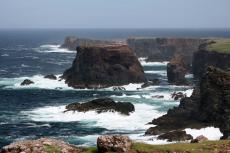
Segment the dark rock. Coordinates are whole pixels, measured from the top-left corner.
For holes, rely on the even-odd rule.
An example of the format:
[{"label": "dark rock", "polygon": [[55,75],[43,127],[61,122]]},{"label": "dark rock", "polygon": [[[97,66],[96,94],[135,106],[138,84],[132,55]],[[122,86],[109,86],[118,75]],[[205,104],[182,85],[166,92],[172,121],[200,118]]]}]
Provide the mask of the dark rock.
[{"label": "dark rock", "polygon": [[184,141],[193,139],[193,138],[190,134],[186,134],[186,133],[185,131],[181,131],[177,130],[175,131],[171,131],[163,134],[159,136],[158,135],[158,139],[165,140],[163,139],[167,139],[169,142],[176,141]]},{"label": "dark rock", "polygon": [[21,86],[26,86],[27,85],[34,84],[34,82],[28,79],[25,79],[21,84]]},{"label": "dark rock", "polygon": [[159,85],[160,83],[159,79],[152,79],[154,80],[150,80],[141,85],[141,88],[146,88],[150,86]]},{"label": "dark rock", "polygon": [[178,129],[182,129],[190,127],[194,128],[198,128],[210,126],[214,126],[219,127],[224,136],[222,138],[226,138],[230,136],[230,76],[230,71],[228,70],[225,71],[214,67],[208,67],[207,71],[200,81],[200,86],[194,89],[193,93],[191,97],[186,97],[181,99],[179,106],[168,110],[167,114],[159,118],[152,121],[152,123],[158,126],[151,128],[146,131],[146,134],[151,134],[160,133],[164,133],[165,131],[169,131]]},{"label": "dark rock", "polygon": [[171,97],[175,100],[177,100],[187,97],[187,95],[182,93],[183,92],[175,92],[171,94]]},{"label": "dark rock", "polygon": [[192,142],[190,143],[200,143],[206,141],[208,141],[208,138],[202,135],[199,136],[194,139],[190,141]]},{"label": "dark rock", "polygon": [[52,152],[73,153],[79,153],[85,151],[85,149],[74,146],[59,140],[52,139],[46,138],[40,138],[42,139],[34,140],[24,140],[16,142],[4,147],[0,150],[0,153],[48,153]]},{"label": "dark rock", "polygon": [[228,69],[230,66],[230,54],[228,53],[223,53],[215,51],[209,51],[207,48],[207,46],[211,43],[205,43],[201,45],[199,51],[195,52],[194,51],[192,66],[194,77],[198,78],[200,79],[206,71],[206,70],[208,66],[212,66],[223,69]]},{"label": "dark rock", "polygon": [[147,57],[148,62],[149,61],[169,61],[174,55],[179,54],[183,56],[186,64],[189,68],[192,62],[193,53],[198,50],[199,46],[207,40],[203,39],[183,38],[129,38],[128,40],[127,38],[127,43],[134,51],[137,55],[139,57]]},{"label": "dark rock", "polygon": [[122,114],[127,115],[132,112],[135,111],[134,105],[132,103],[126,102],[116,102],[112,99],[108,98],[99,98],[101,99],[97,99],[84,103],[73,103],[66,106],[66,109],[68,109],[64,112],[68,111],[72,111],[85,112],[93,110],[97,112],[98,113],[108,112],[109,111],[114,112],[118,112]]},{"label": "dark rock", "polygon": [[134,53],[130,50],[128,46],[124,45],[112,45],[108,46],[104,46],[84,47],[77,47],[78,52],[76,57],[73,63],[71,68],[65,71],[62,77],[65,79],[67,84],[72,87],[77,88],[100,88],[112,86],[119,86],[131,83],[138,83],[145,82],[146,80],[143,69]]},{"label": "dark rock", "polygon": [[53,80],[57,80],[57,77],[55,75],[52,74],[44,76],[44,78],[45,78]]},{"label": "dark rock", "polygon": [[129,139],[130,138],[126,136],[112,135],[108,136],[108,135],[106,136],[102,136],[98,137],[97,141],[97,145],[98,151],[99,153],[114,152],[126,152],[130,150],[132,143],[133,142]]},{"label": "dark rock", "polygon": [[127,90],[123,87],[118,87],[120,86],[116,87],[113,87],[113,90],[116,91],[123,91]]},{"label": "dark rock", "polygon": [[170,61],[167,65],[167,72],[168,82],[172,84],[181,85],[187,84],[187,82],[185,78],[185,74],[187,73],[187,69],[183,58],[181,55],[175,55]]},{"label": "dark rock", "polygon": [[152,98],[156,98],[161,99],[165,97],[162,95],[154,95],[156,96],[152,96]]}]

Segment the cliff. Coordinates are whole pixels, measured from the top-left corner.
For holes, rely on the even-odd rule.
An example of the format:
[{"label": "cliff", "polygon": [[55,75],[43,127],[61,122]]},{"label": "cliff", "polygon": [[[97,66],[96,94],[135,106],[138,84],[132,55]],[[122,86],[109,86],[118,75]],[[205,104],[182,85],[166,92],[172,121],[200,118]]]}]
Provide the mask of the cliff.
[{"label": "cliff", "polygon": [[200,78],[203,74],[208,66],[214,66],[219,68],[224,69],[230,68],[230,40],[226,39],[222,39],[224,40],[220,40],[210,41],[201,45],[198,51],[194,53],[192,65],[193,65],[193,73],[195,77]]},{"label": "cliff", "polygon": [[96,88],[112,86],[121,85],[132,83],[136,83],[145,82],[146,80],[143,69],[137,58],[131,49],[126,45],[114,45],[103,45],[87,47],[77,47],[77,56],[73,62],[72,67],[64,72],[63,77],[68,85],[77,88]]},{"label": "cliff", "polygon": [[120,43],[118,42],[113,41],[99,40],[90,39],[82,38],[78,38],[74,36],[69,36],[65,38],[64,44],[61,45],[61,48],[66,48],[70,50],[76,50],[76,47],[81,46],[88,46],[103,45],[107,45],[116,43]]},{"label": "cliff", "polygon": [[176,54],[178,54],[183,55],[187,65],[191,65],[192,61],[193,52],[197,51],[200,44],[201,44],[206,40],[204,39],[183,38],[129,38],[128,40],[127,38],[127,43],[134,51],[137,55],[139,57],[146,57],[150,61],[168,61]]},{"label": "cliff", "polygon": [[195,88],[191,97],[187,97],[182,99],[179,106],[169,110],[166,115],[152,121],[153,125],[154,124],[158,126],[148,129],[146,134],[150,134],[157,135],[168,131],[187,128],[190,127],[197,127],[197,128],[205,126],[215,126],[219,127],[221,131],[224,135],[223,138],[228,138],[230,135],[230,91],[230,71],[228,70],[225,71],[214,67],[208,67],[206,72],[202,78],[199,87]]}]

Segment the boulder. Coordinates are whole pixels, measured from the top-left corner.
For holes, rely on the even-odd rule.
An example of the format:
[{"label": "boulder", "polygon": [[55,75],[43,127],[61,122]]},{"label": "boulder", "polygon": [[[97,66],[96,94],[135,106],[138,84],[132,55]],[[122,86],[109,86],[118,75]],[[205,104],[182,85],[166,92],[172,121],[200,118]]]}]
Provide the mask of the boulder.
[{"label": "boulder", "polygon": [[171,94],[171,98],[174,98],[172,99],[177,100],[187,97],[185,93],[184,95],[182,92],[175,92]]},{"label": "boulder", "polygon": [[108,136],[110,135],[104,135],[106,136],[102,136],[98,137],[97,141],[97,145],[98,151],[99,153],[114,152],[126,152],[130,150],[132,143],[132,141],[128,138],[130,137],[124,136],[114,135]]},{"label": "boulder", "polygon": [[57,77],[55,75],[51,74],[45,76],[43,77],[49,79],[53,80],[57,80]]},{"label": "boulder", "polygon": [[165,97],[162,95],[156,95],[154,96],[151,97],[154,98],[161,99]]},{"label": "boulder", "polygon": [[34,82],[28,79],[25,79],[21,84],[21,86],[26,86],[27,85],[34,84]]},{"label": "boulder", "polygon": [[199,136],[194,139],[190,141],[192,142],[190,143],[200,143],[206,141],[208,141],[208,138],[202,135]]},{"label": "boulder", "polygon": [[187,82],[185,78],[185,74],[187,73],[187,69],[183,58],[181,55],[175,55],[170,61],[167,65],[167,72],[168,82],[172,84],[181,85],[187,84]]},{"label": "boulder", "polygon": [[176,131],[171,131],[158,136],[158,139],[165,140],[163,139],[168,139],[166,140],[170,142],[175,141],[184,141],[193,139],[193,138],[190,134],[186,134],[186,133],[185,131],[175,130]]},{"label": "boulder", "polygon": [[113,87],[113,91],[124,91],[127,90],[123,87],[116,86],[118,87]]},{"label": "boulder", "polygon": [[76,88],[102,88],[112,86],[118,86],[125,85],[131,83],[139,83],[146,82],[146,78],[142,66],[133,52],[127,45],[114,45],[108,45],[85,47],[77,47],[77,55],[73,63],[71,68],[65,71],[62,77],[69,86]]},{"label": "boulder", "polygon": [[146,88],[150,86],[159,85],[160,83],[159,79],[152,79],[154,80],[150,80],[141,85],[141,88]]},{"label": "boulder", "polygon": [[101,98],[99,99],[95,99],[91,101],[83,103],[73,103],[66,106],[66,111],[75,111],[82,112],[93,111],[91,110],[98,112],[96,113],[111,112],[118,112],[125,115],[129,115],[131,112],[135,111],[134,105],[132,103],[126,102],[115,102],[113,99],[109,98]]},{"label": "boulder", "polygon": [[83,149],[69,144],[62,141],[53,139],[45,138],[40,138],[42,139],[34,140],[24,140],[16,142],[4,147],[0,150],[0,153],[52,153],[50,152],[55,153],[59,152],[62,153],[79,153],[85,150]]}]

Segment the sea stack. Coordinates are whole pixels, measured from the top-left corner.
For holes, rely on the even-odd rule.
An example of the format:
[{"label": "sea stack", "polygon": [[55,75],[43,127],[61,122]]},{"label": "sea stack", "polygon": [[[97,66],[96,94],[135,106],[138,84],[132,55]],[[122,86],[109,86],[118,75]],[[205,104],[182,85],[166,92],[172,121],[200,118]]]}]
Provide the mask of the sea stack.
[{"label": "sea stack", "polygon": [[187,71],[186,65],[182,56],[180,55],[175,55],[170,61],[167,65],[167,72],[168,82],[172,84],[181,85],[186,84],[187,82],[185,78],[185,75]]},{"label": "sea stack", "polygon": [[83,46],[77,47],[77,56],[73,62],[72,67],[68,69],[64,72],[63,77],[68,85],[75,88],[102,88],[112,86],[116,86],[123,85],[131,83],[141,83],[146,81],[146,79],[142,66],[133,52],[127,45],[120,45],[116,44],[114,45],[108,45],[88,46]]}]

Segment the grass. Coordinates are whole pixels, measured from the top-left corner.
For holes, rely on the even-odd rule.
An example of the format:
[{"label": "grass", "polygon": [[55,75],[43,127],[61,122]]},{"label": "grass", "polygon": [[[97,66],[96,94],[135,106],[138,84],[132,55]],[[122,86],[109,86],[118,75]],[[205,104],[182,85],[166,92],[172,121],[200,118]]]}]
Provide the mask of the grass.
[{"label": "grass", "polygon": [[[162,145],[152,145],[141,143],[134,143],[131,148],[131,150],[126,153],[167,153],[171,152],[180,153],[184,152],[189,153],[211,153],[215,150],[219,152],[224,151],[228,152],[229,150],[230,152],[230,141],[224,140],[220,140],[222,141],[208,141],[201,143],[181,143]],[[97,149],[94,147],[95,148],[90,148],[83,153],[97,153]]]},{"label": "grass", "polygon": [[46,145],[45,144],[46,150],[46,152],[49,153],[61,153],[61,152],[60,148],[54,146]]},{"label": "grass", "polygon": [[217,43],[214,43],[208,46],[208,50],[213,51],[224,53],[230,53],[230,39],[219,39],[214,41]]}]

